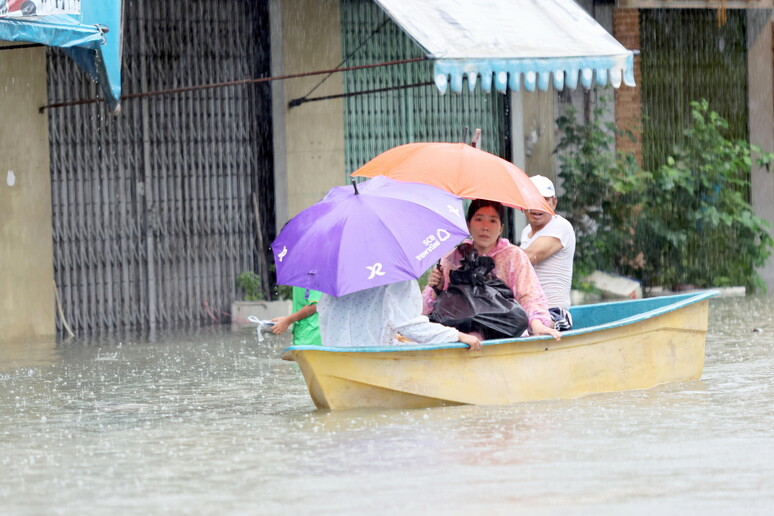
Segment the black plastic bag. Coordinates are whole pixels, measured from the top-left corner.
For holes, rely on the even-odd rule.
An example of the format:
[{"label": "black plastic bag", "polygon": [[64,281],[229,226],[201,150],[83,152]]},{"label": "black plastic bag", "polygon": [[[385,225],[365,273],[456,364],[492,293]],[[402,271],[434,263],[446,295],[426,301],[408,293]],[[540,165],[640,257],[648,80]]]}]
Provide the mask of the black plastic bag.
[{"label": "black plastic bag", "polygon": [[460,268],[450,272],[450,283],[448,288],[440,294],[433,311],[430,316],[431,321],[453,327],[465,333],[475,331],[481,333],[485,339],[495,339],[521,336],[528,326],[528,317],[525,311],[514,298],[510,288],[493,274],[495,263],[491,257],[479,256],[470,244],[463,244],[459,247],[463,255]]}]

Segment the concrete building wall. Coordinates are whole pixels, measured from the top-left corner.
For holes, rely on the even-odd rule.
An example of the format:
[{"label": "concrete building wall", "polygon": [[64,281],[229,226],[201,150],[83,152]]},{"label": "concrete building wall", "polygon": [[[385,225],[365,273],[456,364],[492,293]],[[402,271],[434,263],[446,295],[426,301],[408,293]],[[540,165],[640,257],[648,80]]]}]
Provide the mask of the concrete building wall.
[{"label": "concrete building wall", "polygon": [[48,120],[46,114],[38,114],[38,108],[47,102],[45,48],[29,48],[0,51],[0,341],[51,336],[55,334],[55,301],[53,277],[50,170],[48,139]]},{"label": "concrete building wall", "polygon": [[[760,29],[757,34],[749,38],[748,64],[749,92],[749,126],[750,142],[765,151],[774,152],[774,15],[769,10],[766,22],[759,25]],[[763,168],[754,168],[751,178],[752,205],[755,213],[769,222],[774,229],[774,171],[768,171]],[[774,259],[770,258],[768,264],[759,271],[767,285],[769,293],[774,292]],[[763,13],[752,11],[747,17],[758,17]]]},{"label": "concrete building wall", "polygon": [[[291,100],[307,96],[313,97],[342,94],[342,77],[339,72],[329,76],[321,75],[273,82],[273,99],[276,205],[278,230],[290,218],[319,199],[333,186],[342,184],[345,167],[344,122],[343,101],[339,99],[305,103],[292,109],[287,106]],[[270,13],[272,26],[272,75],[292,74],[337,68],[342,61],[339,0],[272,0]]]}]

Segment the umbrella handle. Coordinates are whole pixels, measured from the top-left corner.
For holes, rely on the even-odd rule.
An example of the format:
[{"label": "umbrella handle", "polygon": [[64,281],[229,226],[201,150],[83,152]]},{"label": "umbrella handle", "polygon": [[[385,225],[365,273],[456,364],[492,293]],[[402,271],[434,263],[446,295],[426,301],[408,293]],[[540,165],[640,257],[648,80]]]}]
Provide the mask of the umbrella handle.
[{"label": "umbrella handle", "polygon": [[439,259],[435,266],[435,269],[441,273],[442,277],[440,286],[434,287],[433,288],[436,294],[436,296],[440,296],[441,292],[442,292],[443,280],[443,273],[440,260]]}]

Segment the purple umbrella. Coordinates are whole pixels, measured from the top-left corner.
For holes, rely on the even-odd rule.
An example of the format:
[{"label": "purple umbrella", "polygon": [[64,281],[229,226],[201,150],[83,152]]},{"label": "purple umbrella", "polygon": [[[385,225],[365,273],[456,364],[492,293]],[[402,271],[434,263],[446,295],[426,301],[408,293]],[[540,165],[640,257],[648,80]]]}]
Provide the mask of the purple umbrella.
[{"label": "purple umbrella", "polygon": [[277,274],[277,283],[317,290],[338,297],[349,293],[419,277],[437,261],[468,235],[461,199],[430,185],[400,182],[379,176],[355,186],[335,187],[319,202],[303,211],[289,221],[272,244]]}]

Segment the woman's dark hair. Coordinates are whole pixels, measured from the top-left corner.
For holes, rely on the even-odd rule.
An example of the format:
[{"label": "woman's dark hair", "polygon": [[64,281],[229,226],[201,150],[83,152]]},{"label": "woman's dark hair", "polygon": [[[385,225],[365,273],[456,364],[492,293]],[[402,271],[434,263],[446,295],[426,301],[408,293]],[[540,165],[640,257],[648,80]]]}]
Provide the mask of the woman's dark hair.
[{"label": "woman's dark hair", "polygon": [[500,219],[501,223],[504,223],[504,209],[503,205],[499,202],[481,199],[474,199],[471,203],[468,209],[466,218],[467,222],[470,222],[475,214],[478,210],[484,207],[490,207],[494,208],[498,215]]}]

